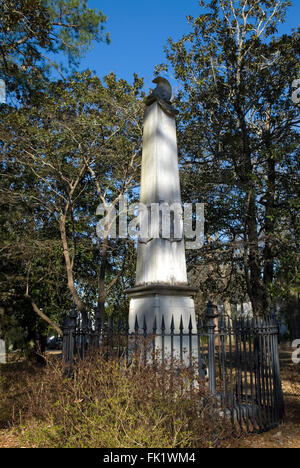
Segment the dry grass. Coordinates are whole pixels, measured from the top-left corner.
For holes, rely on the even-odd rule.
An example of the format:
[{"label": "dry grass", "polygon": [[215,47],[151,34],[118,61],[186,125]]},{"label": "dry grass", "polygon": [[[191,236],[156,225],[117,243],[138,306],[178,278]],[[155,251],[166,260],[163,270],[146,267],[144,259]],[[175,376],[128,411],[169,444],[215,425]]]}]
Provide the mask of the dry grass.
[{"label": "dry grass", "polygon": [[[18,439],[11,439],[12,443],[27,447],[42,448],[192,448],[211,448],[227,445],[231,434],[231,427],[219,414],[216,404],[205,385],[201,381],[195,382],[195,378],[189,370],[174,363],[172,367],[165,365],[147,366],[136,357],[128,368],[123,360],[106,360],[100,355],[94,355],[75,366],[72,378],[63,377],[62,366],[59,360],[51,359],[46,368],[38,369],[25,363],[19,365],[17,377],[13,378],[13,366],[7,366],[2,387],[1,417],[2,425],[9,424],[14,431],[18,431]],[[12,431],[8,436],[13,437]]]},{"label": "dry grass", "polygon": [[[51,394],[49,384],[46,394],[44,392],[46,381],[51,377],[52,385],[57,386],[56,377],[61,384],[61,373],[57,374],[53,382],[53,371],[45,370],[32,366],[27,363],[14,363],[2,368],[2,380],[5,376],[8,393],[0,395],[0,447],[7,448],[25,446],[24,435],[20,438],[20,423],[27,424],[28,431],[28,416],[29,420],[29,426],[34,434],[36,421],[40,418],[45,418],[47,412],[50,407],[41,403],[45,400],[41,396],[42,392],[48,399]],[[220,432],[215,441],[215,446],[222,446],[230,448],[300,448],[300,365],[293,364],[291,360],[292,349],[287,348],[281,348],[281,359],[282,379],[286,410],[286,418],[282,425],[266,433],[235,439],[228,437],[228,431]],[[38,386],[40,393],[28,402],[29,393],[27,388],[27,399],[21,398],[19,402],[15,402],[22,386],[24,391],[24,382],[28,382],[28,378],[33,386]],[[147,386],[146,394],[152,387],[148,385],[149,374],[139,375],[142,387]],[[76,408],[76,398],[80,401],[80,391],[74,400],[74,388],[70,389],[74,405]],[[35,447],[40,445],[32,440],[31,445],[28,437],[27,446]],[[44,373],[43,382],[39,378]],[[6,407],[6,416],[2,411]],[[193,445],[199,443],[194,439]],[[207,390],[203,389],[202,397]],[[162,445],[158,439],[157,444]],[[212,441],[210,445],[214,445]]]}]

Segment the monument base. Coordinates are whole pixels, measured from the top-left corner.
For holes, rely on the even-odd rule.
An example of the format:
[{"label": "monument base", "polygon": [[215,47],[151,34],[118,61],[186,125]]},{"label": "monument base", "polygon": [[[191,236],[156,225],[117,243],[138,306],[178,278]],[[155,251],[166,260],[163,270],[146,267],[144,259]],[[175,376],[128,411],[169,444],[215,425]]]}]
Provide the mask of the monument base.
[{"label": "monument base", "polygon": [[185,285],[180,285],[176,286],[159,284],[153,285],[137,286],[124,292],[130,297],[129,321],[129,329],[131,333],[134,332],[137,325],[140,330],[144,330],[146,325],[147,334],[152,334],[155,327],[158,335],[162,330],[162,323],[164,320],[165,333],[168,335],[173,327],[173,332],[177,334],[181,331],[185,334],[188,333],[191,326],[194,334],[197,330],[193,295],[194,296],[198,290]]},{"label": "monument base", "polygon": [[182,362],[187,366],[193,365],[201,377],[205,377],[205,366],[199,358],[199,347],[194,302],[193,297],[198,290],[185,285],[180,285],[176,286],[157,284],[158,285],[136,286],[137,287],[124,291],[130,296],[129,323],[129,333],[136,335],[137,334],[147,337],[151,337],[152,351],[154,344],[157,355],[161,357],[164,362],[170,360],[177,360]]}]

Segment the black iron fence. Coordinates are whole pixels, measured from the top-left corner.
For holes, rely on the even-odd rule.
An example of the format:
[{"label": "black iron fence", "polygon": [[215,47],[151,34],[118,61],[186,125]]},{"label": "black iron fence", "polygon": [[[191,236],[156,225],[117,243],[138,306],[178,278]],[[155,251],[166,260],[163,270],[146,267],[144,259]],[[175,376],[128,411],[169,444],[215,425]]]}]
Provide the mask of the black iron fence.
[{"label": "black iron fence", "polygon": [[63,326],[63,357],[66,367],[70,372],[77,359],[81,359],[94,349],[101,349],[106,357],[124,358],[129,366],[133,353],[140,350],[146,363],[154,356],[157,360],[157,350],[160,350],[160,360],[175,359],[183,362],[189,366],[194,366],[202,379],[206,381],[211,392],[216,398],[220,412],[231,419],[233,425],[237,425],[249,432],[262,432],[270,429],[282,422],[284,415],[284,407],[280,373],[278,346],[278,326],[273,318],[245,318],[233,319],[223,316],[218,316],[216,307],[209,303],[204,318],[198,318],[197,326],[192,327],[192,319],[185,328],[182,320],[176,330],[172,319],[171,324],[166,324],[163,316],[160,324],[154,318],[153,327],[149,330],[144,319],[142,324],[135,320],[134,330],[130,330],[128,322],[111,318],[105,323],[101,323],[97,317],[82,317],[73,309],[70,315],[65,318]]}]

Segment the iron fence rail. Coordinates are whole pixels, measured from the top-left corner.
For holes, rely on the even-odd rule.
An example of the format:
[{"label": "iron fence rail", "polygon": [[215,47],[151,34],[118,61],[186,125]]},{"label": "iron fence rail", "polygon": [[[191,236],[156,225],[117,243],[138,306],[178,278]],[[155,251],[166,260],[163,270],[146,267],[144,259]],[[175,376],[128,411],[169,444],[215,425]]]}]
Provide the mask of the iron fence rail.
[{"label": "iron fence rail", "polygon": [[[167,328],[163,316],[160,325],[154,317],[153,328],[148,330],[145,319],[140,324],[136,317],[134,331],[130,331],[128,322],[110,318],[107,323],[100,323],[97,317],[82,317],[73,309],[69,316],[65,317],[63,328],[63,360],[68,369],[72,369],[75,359],[82,358],[94,349],[100,348],[107,357],[124,357],[129,365],[133,351],[141,351],[147,363],[151,354],[156,355],[159,347],[161,361],[178,359],[187,365],[196,367],[200,377],[206,381],[212,395],[216,397],[220,412],[231,419],[233,425],[237,425],[248,432],[261,432],[271,429],[282,422],[284,415],[284,406],[280,372],[278,345],[278,326],[273,318],[247,318],[233,319],[223,316],[218,316],[216,307],[209,303],[203,319],[199,317],[195,330],[190,319],[188,327],[184,328],[182,319],[179,328],[175,330],[173,318]],[[140,338],[144,339],[142,346]]]}]

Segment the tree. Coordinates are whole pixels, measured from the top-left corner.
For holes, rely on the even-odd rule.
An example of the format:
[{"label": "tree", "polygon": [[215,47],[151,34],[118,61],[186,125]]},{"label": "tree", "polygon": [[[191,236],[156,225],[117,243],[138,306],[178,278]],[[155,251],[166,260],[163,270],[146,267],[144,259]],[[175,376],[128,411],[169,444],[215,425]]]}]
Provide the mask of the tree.
[{"label": "tree", "polygon": [[[206,250],[214,264],[215,278],[221,277],[226,270],[227,281],[218,281],[218,294],[233,294],[236,280],[242,276],[242,289],[246,290],[256,314],[265,313],[275,293],[273,287],[283,268],[288,251],[293,258],[293,263],[297,263],[296,254],[297,186],[296,173],[299,168],[299,125],[300,121],[298,109],[292,102],[292,81],[299,75],[299,30],[280,37],[276,37],[276,25],[284,19],[288,1],[243,0],[237,1],[215,0],[199,2],[207,11],[196,18],[188,17],[193,31],[176,42],[169,40],[167,56],[176,78],[182,82],[182,89],[177,96],[176,105],[180,108],[182,117],[179,126],[179,146],[183,168],[184,195],[189,201],[197,199],[206,202],[206,235],[212,240],[202,252],[190,256],[197,265],[207,259]],[[294,275],[288,287],[296,287]],[[157,68],[167,70],[167,66],[163,65]]]},{"label": "tree", "polygon": [[[29,298],[35,311],[42,317],[51,291],[53,300],[58,300],[53,288],[58,284],[63,288],[68,288],[69,296],[65,291],[63,297],[66,302],[73,300],[82,315],[98,301],[99,312],[103,315],[105,303],[109,302],[109,294],[132,259],[126,254],[127,241],[110,240],[105,235],[100,246],[96,236],[96,207],[100,203],[116,205],[121,196],[136,186],[141,154],[141,120],[142,106],[139,97],[142,80],[135,76],[133,86],[122,80],[117,81],[113,74],[106,77],[103,83],[89,72],[75,74],[68,80],[49,83],[48,88],[44,86],[35,101],[9,111],[1,128],[2,154],[2,167],[6,174],[7,188],[15,207],[21,202],[26,206],[20,215],[29,234],[23,233],[22,251],[16,248],[14,236],[8,237],[5,257],[18,253],[24,267],[18,279],[19,289]],[[17,278],[12,274],[10,290],[15,289]],[[11,232],[15,232],[14,219],[7,221]],[[50,272],[48,266],[52,257]]]},{"label": "tree", "polygon": [[[59,324],[61,313],[68,301],[66,285],[62,271],[65,266],[61,260],[60,239],[57,235],[55,220],[47,215],[43,205],[39,206],[29,195],[35,188],[35,181],[27,168],[18,163],[9,152],[11,142],[2,141],[1,172],[0,214],[3,228],[1,235],[1,301],[5,306],[5,331],[11,333],[13,325],[18,332],[13,334],[15,342],[28,341],[34,338],[39,328],[44,328],[41,321],[37,319],[37,314],[60,334]],[[83,0],[33,0],[29,1],[3,0],[0,6],[0,63],[2,75],[6,82],[7,92],[11,98],[17,97],[16,107],[0,105],[1,119],[1,136],[9,120],[20,106],[43,105],[43,91],[48,90],[50,74],[54,67],[62,78],[66,71],[56,60],[64,55],[68,56],[70,71],[92,45],[93,41],[110,41],[109,34],[104,32],[106,18],[100,10],[93,10],[87,7],[87,2]],[[37,307],[38,302],[43,307]],[[21,327],[16,327],[17,322]]]},{"label": "tree", "polygon": [[60,52],[66,53],[71,63],[76,64],[78,60],[91,46],[93,41],[110,41],[108,33],[104,34],[104,25],[106,21],[106,17],[101,11],[88,8],[86,0],[25,0],[21,1],[15,0],[3,0],[0,8],[1,66],[7,73],[11,67],[17,66],[23,69],[28,69],[46,61],[52,64],[51,56]]},{"label": "tree", "polygon": [[6,81],[8,91],[12,97],[14,91],[18,99],[32,96],[40,81],[47,77],[51,68],[55,68],[58,73],[62,74],[62,66],[58,64],[57,59],[66,53],[69,61],[69,66],[77,65],[79,60],[92,45],[93,41],[110,41],[109,34],[104,32],[106,17],[101,11],[88,8],[86,0],[2,0],[0,7],[0,65],[3,77]]}]

